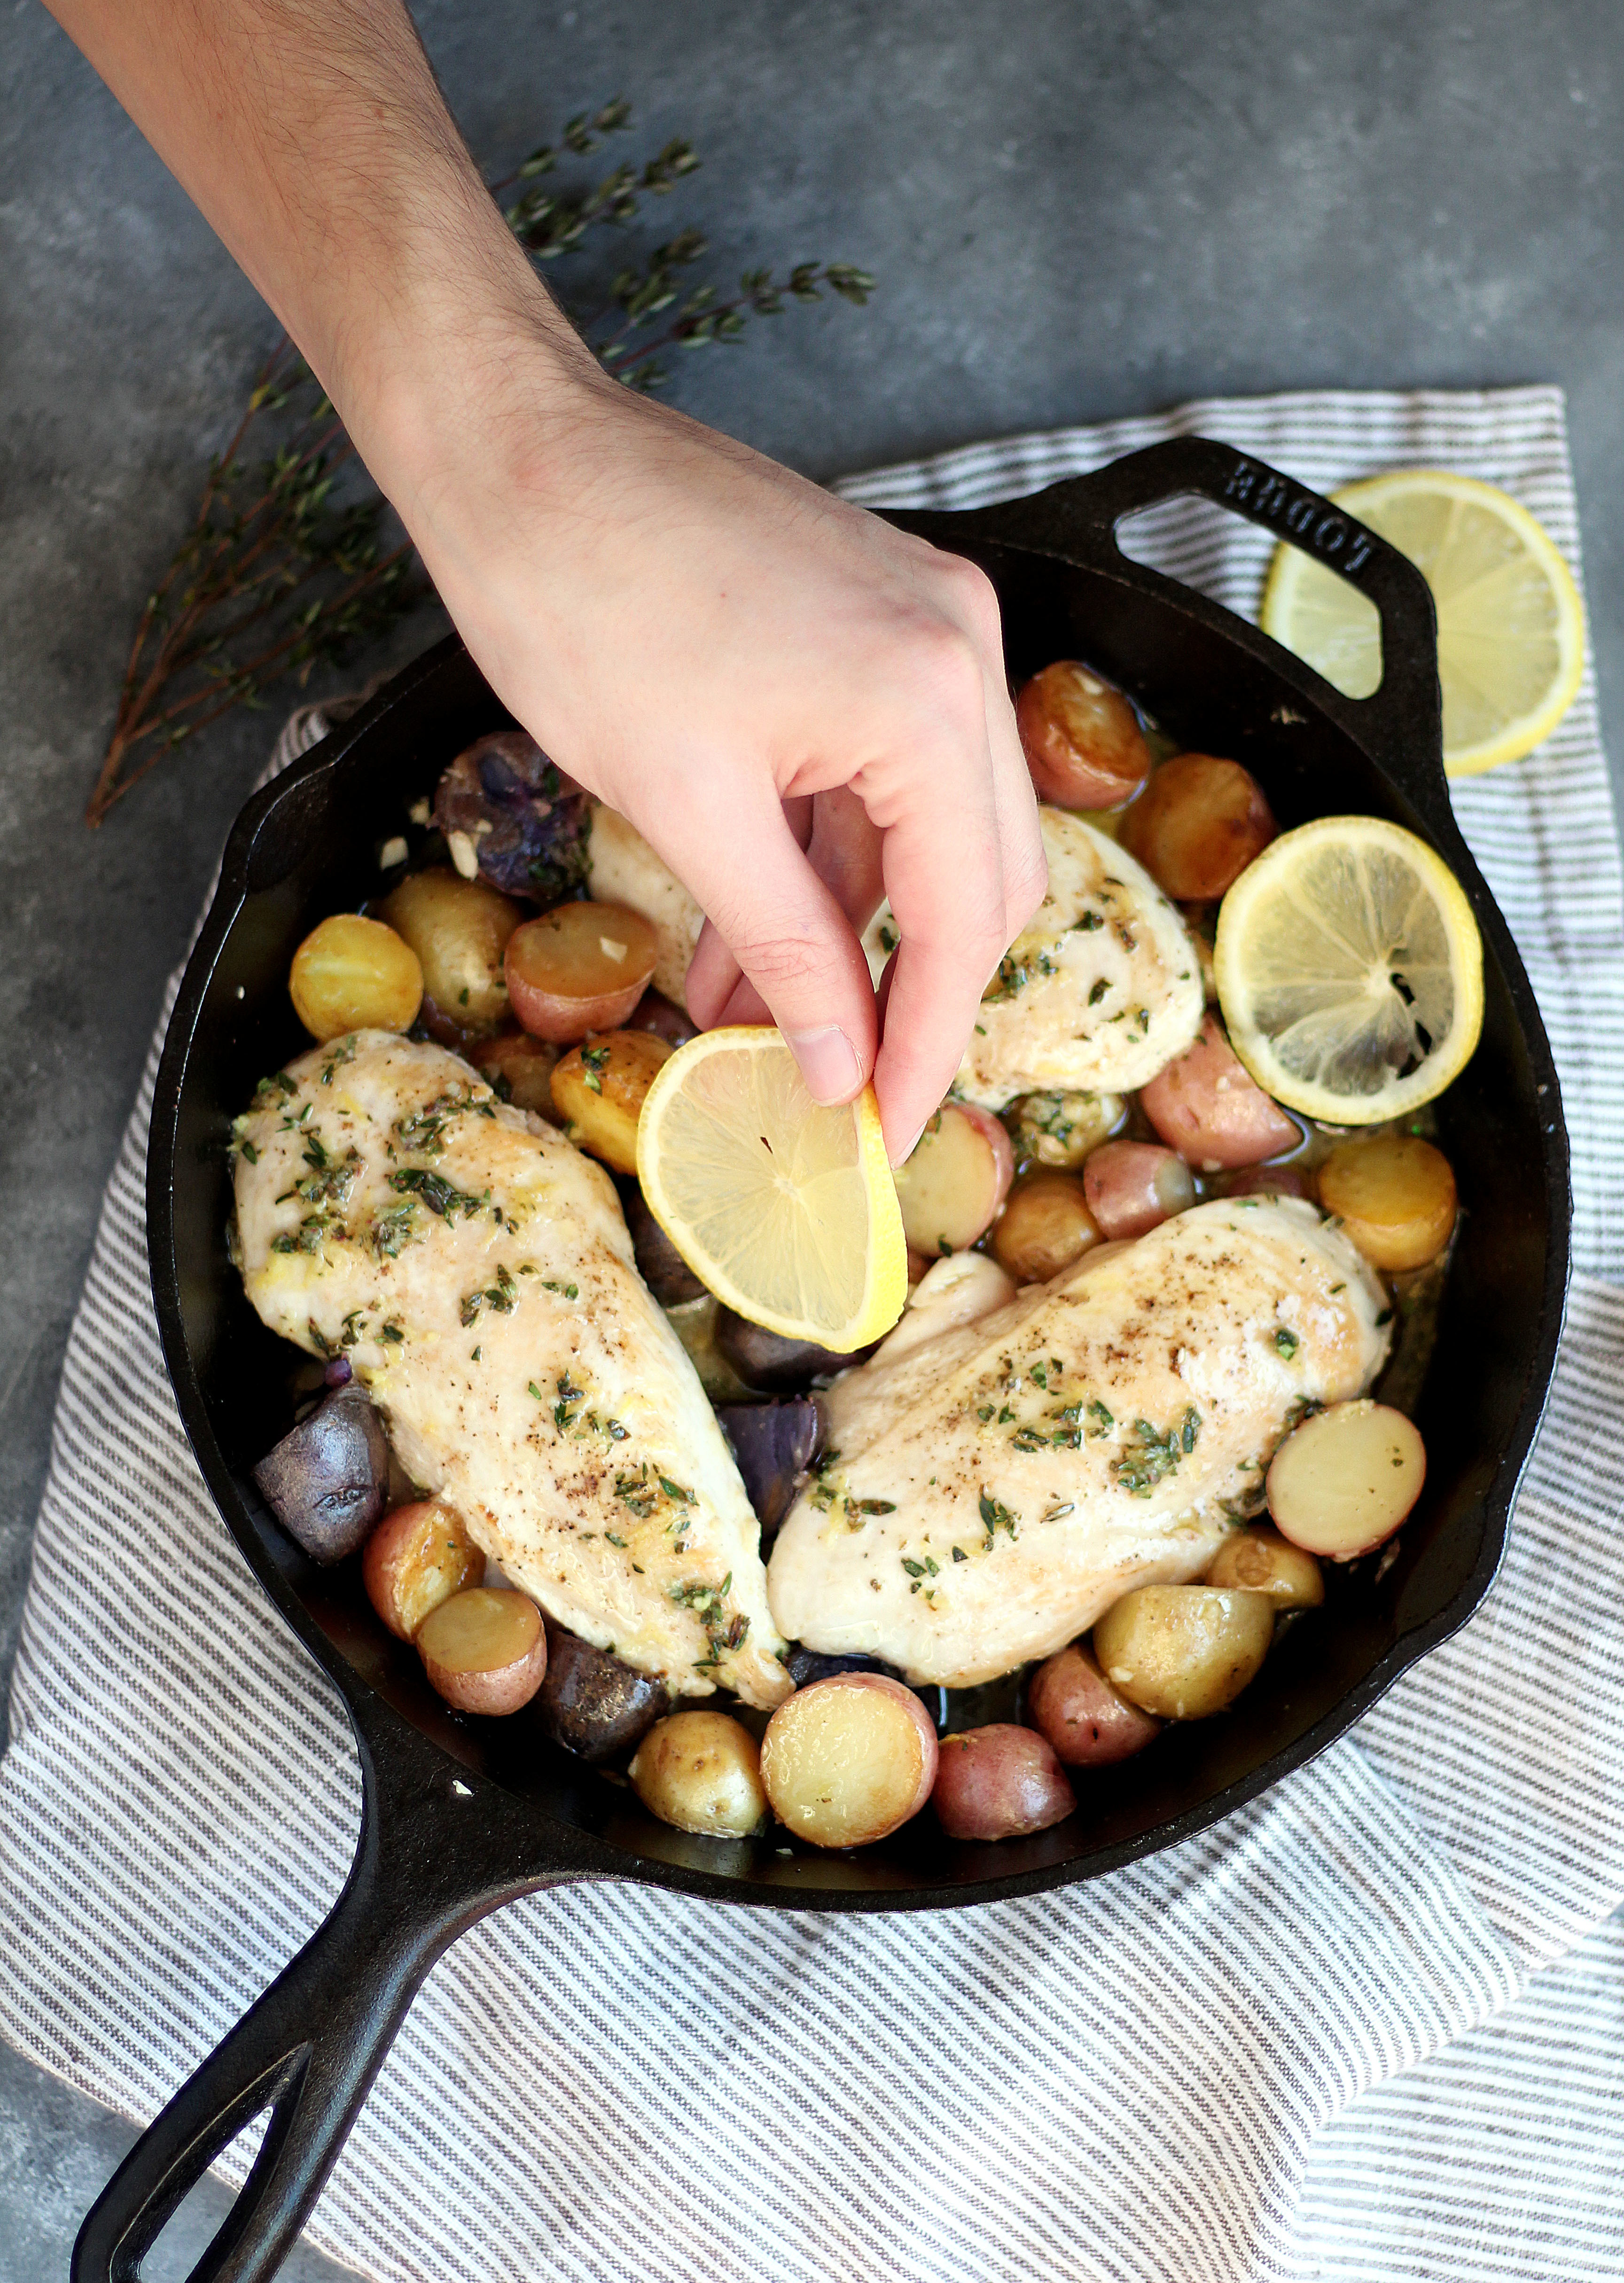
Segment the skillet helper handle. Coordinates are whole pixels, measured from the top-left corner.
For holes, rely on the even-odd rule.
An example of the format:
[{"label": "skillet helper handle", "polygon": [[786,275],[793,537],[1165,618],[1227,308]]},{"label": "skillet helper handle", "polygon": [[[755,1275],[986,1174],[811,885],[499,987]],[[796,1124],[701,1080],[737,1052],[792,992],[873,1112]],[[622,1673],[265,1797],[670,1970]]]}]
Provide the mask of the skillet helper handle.
[{"label": "skillet helper handle", "polygon": [[[1420,570],[1393,545],[1325,497],[1235,448],[1194,435],[1156,443],[1084,476],[1061,480],[1037,495],[943,519],[993,540],[1004,537],[1091,568],[1113,569],[1128,564],[1117,541],[1117,526],[1128,518],[1178,496],[1195,495],[1275,534],[1351,583],[1372,603],[1381,621],[1382,682],[1369,698],[1350,699],[1315,674],[1316,696],[1327,711],[1344,716],[1367,739],[1373,729],[1393,768],[1419,799],[1449,805],[1442,765],[1441,697],[1437,666],[1435,611],[1430,589]],[[1161,580],[1162,576],[1135,563],[1136,580]],[[1162,581],[1169,590],[1188,594],[1177,580]],[[1291,658],[1297,677],[1314,671]]]},{"label": "skillet helper handle", "polygon": [[[246,2123],[269,2108],[264,2139],[248,2178],[187,2283],[268,2283],[287,2256],[318,2196],[420,1983],[451,1940],[505,1900],[551,1880],[486,1875],[440,1801],[420,1791],[416,1798],[384,1803],[363,1744],[368,1798],[355,1859],[343,1893],[317,1932],[169,2103],[125,2158],[83,2223],[74,2252],[71,2283],[140,2283],[143,2259],[183,2198]],[[431,1788],[447,1793],[451,1781],[441,1773]]]}]

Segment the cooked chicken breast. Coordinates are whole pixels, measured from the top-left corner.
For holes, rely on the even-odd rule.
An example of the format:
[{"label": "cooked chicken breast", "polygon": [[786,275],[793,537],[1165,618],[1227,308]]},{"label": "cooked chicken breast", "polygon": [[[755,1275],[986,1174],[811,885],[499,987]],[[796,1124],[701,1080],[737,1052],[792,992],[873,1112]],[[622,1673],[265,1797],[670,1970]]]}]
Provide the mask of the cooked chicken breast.
[{"label": "cooked chicken breast", "polygon": [[[965,1101],[995,1110],[1033,1091],[1130,1092],[1146,1084],[1193,1040],[1201,1021],[1203,993],[1198,955],[1180,916],[1140,865],[1102,833],[1074,814],[1045,806],[1038,813],[1048,867],[1048,891],[1037,916],[1014,943],[987,988],[952,1092]],[[862,939],[876,985],[899,939],[889,902],[875,914]]]},{"label": "cooked chicken breast", "polygon": [[705,916],[696,900],[626,818],[602,802],[594,802],[588,842],[588,892],[594,900],[624,906],[643,916],[656,930],[657,960],[653,979],[655,987],[677,1006],[686,1008],[686,976]]},{"label": "cooked chicken breast", "polygon": [[1245,1198],[1199,1205],[1130,1245],[1102,1247],[1050,1284],[1029,1290],[987,1317],[843,1374],[828,1393],[828,1449],[782,1525],[768,1565],[768,1603],[782,1632],[825,1653],[875,1655],[919,1681],[971,1687],[1066,1646],[1131,1586],[1188,1581],[1200,1574],[1232,1522],[1258,1507],[1267,1461],[1304,1403],[1356,1397],[1369,1386],[1388,1350],[1381,1287],[1347,1238],[1305,1203]]},{"label": "cooked chicken breast", "polygon": [[320,1354],[344,1352],[384,1415],[396,1453],[413,1481],[454,1504],[482,1550],[563,1626],[688,1695],[727,1687],[754,1705],[772,1705],[790,1691],[766,1602],[756,1516],[692,1364],[635,1270],[631,1242],[608,1174],[540,1120],[505,1105],[453,1054],[367,1030],[312,1050],[261,1086],[236,1130],[237,1247],[248,1297],[271,1329]]}]

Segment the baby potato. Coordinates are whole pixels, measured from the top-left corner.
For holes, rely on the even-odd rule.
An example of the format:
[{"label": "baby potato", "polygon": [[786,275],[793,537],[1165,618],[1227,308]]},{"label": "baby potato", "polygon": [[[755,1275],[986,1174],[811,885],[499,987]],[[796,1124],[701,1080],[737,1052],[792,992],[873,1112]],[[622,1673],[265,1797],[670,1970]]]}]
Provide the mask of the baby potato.
[{"label": "baby potato", "polygon": [[756,1741],[739,1721],[721,1712],[695,1710],[674,1713],[657,1722],[643,1739],[629,1768],[630,1780],[643,1805],[660,1820],[685,1831],[727,1837],[747,1837],[764,1821],[767,1807]]},{"label": "baby potato", "polygon": [[1239,1588],[1269,1595],[1278,1608],[1317,1607],[1324,1602],[1325,1587],[1318,1564],[1312,1555],[1292,1545],[1273,1531],[1260,1526],[1239,1531],[1226,1540],[1208,1567],[1201,1582],[1213,1586]]},{"label": "baby potato", "polygon": [[1270,1515],[1285,1538],[1307,1553],[1338,1561],[1351,1560],[1383,1543],[1400,1527],[1420,1495],[1426,1475],[1426,1449],[1419,1432],[1405,1414],[1366,1398],[1333,1405],[1300,1424],[1277,1450],[1265,1481]]},{"label": "baby potato", "polygon": [[1092,1153],[1084,1169],[1084,1195],[1089,1210],[1104,1239],[1130,1239],[1142,1235],[1195,1204],[1194,1182],[1187,1164],[1175,1150],[1153,1144],[1121,1140],[1107,1142]]},{"label": "baby potato", "polygon": [[718,1353],[746,1388],[769,1393],[804,1392],[814,1377],[835,1375],[866,1359],[872,1349],[866,1348],[848,1353],[831,1351],[812,1342],[794,1339],[757,1325],[726,1306],[718,1307],[713,1337]]},{"label": "baby potato", "polygon": [[1256,1084],[1234,1053],[1216,1016],[1208,1009],[1196,1039],[1140,1090],[1140,1104],[1162,1141],[1199,1170],[1210,1173],[1255,1165],[1299,1145],[1302,1134],[1294,1121]]},{"label": "baby potato", "polygon": [[822,1847],[843,1848],[870,1844],[886,1836],[916,1814],[929,1798],[937,1772],[937,1741],[934,1724],[913,1692],[891,1677],[870,1671],[837,1674],[798,1690],[774,1710],[761,1743],[761,1777],[774,1813],[796,1835]]},{"label": "baby potato", "polygon": [[1118,806],[1131,799],[1151,773],[1151,755],[1137,713],[1123,694],[1083,662],[1060,659],[1045,667],[1024,685],[1016,701],[1016,720],[1032,781],[1040,799],[1069,808],[1102,809]]},{"label": "baby potato", "polygon": [[416,1020],[423,992],[423,973],[416,952],[390,925],[359,915],[340,912],[323,920],[300,942],[291,963],[288,985],[295,1010],[306,1028],[322,1043],[364,1027],[403,1032]]},{"label": "baby potato", "polygon": [[335,1389],[283,1438],[253,1469],[255,1483],[282,1524],[313,1561],[324,1564],[345,1559],[359,1547],[384,1512],[392,1457],[383,1422],[364,1390],[353,1380]]},{"label": "baby potato", "polygon": [[1071,1092],[1036,1093],[1022,1097],[1012,1107],[1016,1125],[1015,1144],[1018,1151],[1045,1167],[1079,1168],[1092,1151],[1106,1140],[1122,1118],[1125,1104],[1122,1096],[1109,1093]]},{"label": "baby potato", "polygon": [[993,1227],[992,1248],[997,1259],[1020,1284],[1045,1282],[1073,1263],[1100,1240],[1101,1233],[1089,1209],[1084,1181],[1069,1173],[1044,1171],[1029,1174],[1013,1187],[1003,1213]]},{"label": "baby potato", "polygon": [[362,1554],[362,1580],[369,1600],[383,1623],[400,1640],[411,1640],[429,1614],[452,1595],[478,1585],[485,1572],[485,1556],[473,1544],[459,1515],[448,1505],[431,1499],[400,1506],[388,1514],[368,1538]]},{"label": "baby potato", "polygon": [[602,1033],[563,1056],[554,1068],[550,1081],[553,1103],[572,1141],[623,1174],[635,1174],[637,1127],[643,1103],[657,1072],[673,1050],[665,1040],[647,1031],[622,1030]]},{"label": "baby potato", "polygon": [[560,1056],[558,1047],[521,1031],[508,1031],[470,1050],[470,1056],[482,1074],[514,1106],[540,1116],[555,1124],[558,1122],[550,1088],[551,1075]]},{"label": "baby potato", "polygon": [[1145,1586],[1129,1591],[1096,1623],[1092,1637],[1094,1654],[1103,1676],[1135,1705],[1162,1718],[1184,1720],[1208,1717],[1226,1708],[1255,1675],[1270,1647],[1274,1627],[1274,1603],[1267,1594],[1242,1590],[1177,1585]]},{"label": "baby potato", "polygon": [[542,1725],[552,1740],[590,1763],[600,1764],[637,1743],[652,1724],[668,1710],[671,1696],[663,1683],[552,1623],[548,1624],[548,1665],[539,1705]]},{"label": "baby potato", "polygon": [[1165,893],[1177,902],[1218,900],[1276,835],[1278,828],[1262,789],[1246,769],[1232,760],[1191,752],[1169,760],[1154,771],[1143,794],[1123,818],[1118,835],[1120,843],[1144,865]]},{"label": "baby potato", "polygon": [[1161,1722],[1123,1696],[1104,1677],[1088,1647],[1078,1641],[1041,1664],[1027,1686],[1027,1718],[1047,1740],[1061,1763],[1069,1765],[1104,1765],[1127,1758],[1144,1748],[1160,1733]]},{"label": "baby potato", "polygon": [[1014,1174],[1014,1147],[1001,1121],[983,1110],[948,1102],[930,1119],[910,1157],[896,1170],[896,1187],[907,1243],[920,1252],[931,1257],[967,1250],[991,1223],[1007,1195]]},{"label": "baby potato", "polygon": [[445,1701],[459,1710],[490,1716],[510,1715],[528,1703],[543,1683],[547,1664],[547,1640],[539,1609],[528,1597],[516,1591],[479,1586],[455,1593],[431,1610],[418,1626],[414,1639],[431,1685]]},{"label": "baby potato", "polygon": [[1076,1796],[1047,1738],[1025,1726],[999,1723],[948,1735],[941,1741],[932,1803],[944,1833],[951,1838],[990,1842],[1033,1834],[1061,1821],[1076,1809]]},{"label": "baby potato", "polygon": [[690,1269],[649,1209],[640,1187],[623,1197],[623,1211],[633,1242],[637,1269],[656,1299],[666,1309],[706,1297],[708,1289]]},{"label": "baby potato", "polygon": [[616,1030],[633,1014],[651,978],[657,958],[657,934],[648,918],[621,907],[593,901],[565,903],[515,929],[507,942],[505,967],[507,985],[515,1014],[525,1030],[564,1046],[577,1043],[594,1032]]},{"label": "baby potato", "polygon": [[425,999],[436,1019],[430,1027],[476,1037],[492,1034],[510,1018],[503,970],[504,950],[520,919],[520,906],[480,878],[464,879],[450,868],[435,868],[407,877],[380,907],[381,914],[413,949],[421,962]]},{"label": "baby potato", "polygon": [[1319,1170],[1320,1200],[1326,1212],[1340,1218],[1348,1236],[1373,1266],[1388,1272],[1415,1269],[1434,1259],[1449,1240],[1457,1217],[1457,1188],[1449,1159],[1428,1142],[1410,1134],[1386,1134],[1348,1140],[1334,1146]]}]

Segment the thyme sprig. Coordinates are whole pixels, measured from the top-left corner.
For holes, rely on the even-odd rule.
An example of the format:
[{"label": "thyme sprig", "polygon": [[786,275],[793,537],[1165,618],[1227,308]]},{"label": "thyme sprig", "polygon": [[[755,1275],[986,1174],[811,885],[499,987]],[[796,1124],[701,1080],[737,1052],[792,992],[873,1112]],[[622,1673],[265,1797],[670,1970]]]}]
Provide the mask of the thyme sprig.
[{"label": "thyme sprig", "polygon": [[[239,705],[260,707],[272,687],[291,674],[302,686],[318,666],[340,664],[387,632],[432,591],[409,542],[399,534],[322,386],[286,336],[261,366],[236,431],[212,464],[194,521],[143,609],[129,652],[108,745],[85,813],[92,827],[169,752]],[[704,233],[690,225],[614,275],[595,308],[566,310],[604,368],[640,392],[669,383],[668,353],[739,343],[754,320],[833,294],[863,307],[874,284],[869,274],[846,262],[798,262],[781,278],[768,268],[746,270],[734,292],[691,275],[710,250]],[[623,162],[595,181],[569,180],[561,171],[631,125],[631,105],[619,99],[569,120],[556,144],[540,145],[493,190],[515,235],[538,267],[576,254],[596,230],[633,224],[647,199],[667,196],[702,164],[689,142],[675,139],[640,165]]]}]

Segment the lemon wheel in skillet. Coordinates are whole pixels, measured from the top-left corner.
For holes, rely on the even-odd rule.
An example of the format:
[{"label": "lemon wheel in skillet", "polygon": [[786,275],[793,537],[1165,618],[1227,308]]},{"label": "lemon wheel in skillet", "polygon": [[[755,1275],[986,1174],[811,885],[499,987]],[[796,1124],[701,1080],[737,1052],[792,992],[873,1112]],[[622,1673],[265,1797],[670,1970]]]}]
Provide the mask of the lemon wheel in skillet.
[{"label": "lemon wheel in skillet", "polygon": [[1366,815],[1320,819],[1279,837],[1239,876],[1220,905],[1214,969],[1220,1003],[1234,1050],[1259,1085],[1286,1106],[1314,1119],[1343,1126],[1371,1125],[1407,1114],[1442,1092],[1464,1068],[1479,1041],[1484,1007],[1480,938],[1467,898],[1448,867],[1425,842],[1399,826]]}]

